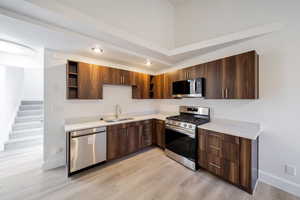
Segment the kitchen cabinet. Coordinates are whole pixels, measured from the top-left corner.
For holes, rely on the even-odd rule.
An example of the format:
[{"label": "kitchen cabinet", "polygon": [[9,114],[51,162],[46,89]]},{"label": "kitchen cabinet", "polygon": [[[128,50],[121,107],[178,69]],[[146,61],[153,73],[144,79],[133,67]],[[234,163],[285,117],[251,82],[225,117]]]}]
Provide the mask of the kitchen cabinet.
[{"label": "kitchen cabinet", "polygon": [[150,75],[142,73],[136,73],[135,75],[136,77],[136,81],[137,83],[134,87],[133,85],[132,94],[132,98],[135,99],[149,99],[150,97]]},{"label": "kitchen cabinet", "polygon": [[132,76],[129,71],[125,70],[108,67],[103,67],[103,82],[106,84],[124,85],[130,85],[132,84],[131,79]]},{"label": "kitchen cabinet", "polygon": [[79,65],[79,79],[78,90],[79,94],[78,97],[80,99],[102,99],[102,80],[101,67],[94,65],[80,62]]},{"label": "kitchen cabinet", "polygon": [[140,122],[140,127],[139,131],[140,129],[139,135],[140,133],[140,148],[144,148],[152,145],[152,139],[153,125],[152,120],[148,120]]},{"label": "kitchen cabinet", "polygon": [[228,57],[207,63],[206,64],[206,98],[209,99],[258,99],[258,85],[259,87],[258,78],[258,56],[255,51],[245,53]]},{"label": "kitchen cabinet", "polygon": [[102,78],[101,67],[95,65],[79,62],[68,61],[67,68],[67,98],[70,99],[102,99]]},{"label": "kitchen cabinet", "polygon": [[164,88],[164,74],[159,75],[155,76],[153,80],[154,90],[154,99],[161,99],[163,98]]},{"label": "kitchen cabinet", "polygon": [[198,162],[199,166],[216,175],[242,188],[248,192],[252,193],[258,178],[258,139],[254,141],[247,139],[233,136],[225,134],[202,129],[198,129]]},{"label": "kitchen cabinet", "polygon": [[147,120],[143,121],[117,125],[107,126],[107,159],[110,160],[116,159],[129,154],[137,151],[148,146],[152,145],[152,120]]},{"label": "kitchen cabinet", "polygon": [[153,139],[153,143],[157,145],[159,147],[164,149],[165,147],[165,122],[162,120],[156,120],[158,119],[154,120],[154,124]]},{"label": "kitchen cabinet", "polygon": [[175,81],[199,78],[201,77],[205,78],[205,99],[257,99],[259,96],[259,75],[258,56],[255,51],[251,51],[245,53],[220,59],[206,63],[197,65],[174,71],[154,76],[146,74],[108,67],[92,65],[73,61],[68,61],[67,70],[67,99],[102,99],[102,84],[126,85],[132,86],[132,98],[137,99],[172,99],[172,83]]},{"label": "kitchen cabinet", "polygon": [[128,140],[127,135],[127,128],[125,124],[120,124],[122,125],[116,125],[107,127],[107,160],[111,160],[122,157],[122,156],[126,155],[128,150],[127,143]]},{"label": "kitchen cabinet", "polygon": [[223,98],[222,94],[222,60],[217,60],[205,64],[206,70],[206,81],[205,98],[210,99],[221,99]]}]

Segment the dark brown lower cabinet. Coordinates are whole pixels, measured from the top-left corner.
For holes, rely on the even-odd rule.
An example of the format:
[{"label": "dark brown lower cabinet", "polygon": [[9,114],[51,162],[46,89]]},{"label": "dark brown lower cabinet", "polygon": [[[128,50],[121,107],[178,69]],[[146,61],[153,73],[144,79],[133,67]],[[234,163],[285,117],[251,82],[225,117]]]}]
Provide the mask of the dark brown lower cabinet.
[{"label": "dark brown lower cabinet", "polygon": [[107,160],[113,160],[137,151],[148,146],[152,146],[152,120],[147,120],[143,121],[109,126],[107,128]]},{"label": "dark brown lower cabinet", "polygon": [[202,129],[198,129],[198,162],[199,166],[231,183],[236,185],[248,192],[252,193],[258,178],[258,140],[252,140],[233,136],[225,134]]},{"label": "dark brown lower cabinet", "polygon": [[165,122],[162,120],[155,119],[154,122],[153,127],[154,125],[153,138],[153,143],[159,147],[164,149],[165,147]]}]

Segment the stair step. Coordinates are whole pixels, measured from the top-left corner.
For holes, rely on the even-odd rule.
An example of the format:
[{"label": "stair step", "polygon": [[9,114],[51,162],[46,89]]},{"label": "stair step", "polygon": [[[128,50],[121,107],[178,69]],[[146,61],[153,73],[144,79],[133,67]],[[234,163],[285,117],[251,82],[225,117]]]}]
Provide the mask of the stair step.
[{"label": "stair step", "polygon": [[43,135],[43,128],[33,128],[35,129],[20,130],[11,132],[9,136],[11,140],[12,139],[18,139],[26,137],[34,136]]},{"label": "stair step", "polygon": [[13,125],[12,130],[13,131],[21,130],[30,129],[37,128],[41,128],[43,127],[43,123],[40,121],[36,121],[38,122],[27,122],[17,123]]},{"label": "stair step", "polygon": [[36,115],[34,116],[26,116],[18,117],[15,119],[15,123],[30,122],[38,121],[42,121],[43,120],[43,116],[41,115]]},{"label": "stair step", "polygon": [[18,139],[14,139],[10,140],[9,141],[5,143],[5,150],[13,150],[23,148],[32,147],[40,145],[42,145],[43,141],[43,136],[39,136],[41,135],[37,136],[34,136],[26,137]]},{"label": "stair step", "polygon": [[37,101],[33,100],[31,101],[21,101],[21,105],[39,105],[43,104],[43,101]]},{"label": "stair step", "polygon": [[30,116],[39,115],[43,115],[43,110],[28,110],[24,111],[20,111],[18,112],[18,116]]},{"label": "stair step", "polygon": [[31,110],[42,110],[43,109],[43,105],[41,104],[39,105],[21,105],[19,108],[20,111]]}]

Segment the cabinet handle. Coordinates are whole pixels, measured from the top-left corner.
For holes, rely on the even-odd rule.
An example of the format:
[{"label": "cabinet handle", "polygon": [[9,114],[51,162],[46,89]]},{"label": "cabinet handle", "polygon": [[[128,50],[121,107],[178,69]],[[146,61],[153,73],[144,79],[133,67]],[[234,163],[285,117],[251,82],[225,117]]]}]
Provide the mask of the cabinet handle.
[{"label": "cabinet handle", "polygon": [[222,88],[222,98],[225,99],[226,98],[225,95],[225,90],[226,89]]},{"label": "cabinet handle", "polygon": [[222,168],[220,166],[210,162],[209,165],[210,165],[219,169]]},{"label": "cabinet handle", "polygon": [[213,145],[209,145],[211,146],[209,147],[219,151],[220,150],[222,149]]},{"label": "cabinet handle", "polygon": [[228,88],[225,88],[225,98],[228,99]]}]

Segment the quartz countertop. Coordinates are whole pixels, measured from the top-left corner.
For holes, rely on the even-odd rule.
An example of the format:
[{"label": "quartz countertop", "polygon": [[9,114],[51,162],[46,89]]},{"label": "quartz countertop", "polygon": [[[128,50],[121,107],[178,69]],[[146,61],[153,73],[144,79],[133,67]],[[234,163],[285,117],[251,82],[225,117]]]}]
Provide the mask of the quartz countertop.
[{"label": "quartz countertop", "polygon": [[165,120],[167,116],[171,116],[173,115],[161,114],[160,113],[158,114],[142,115],[138,116],[129,116],[134,119],[121,121],[115,122],[107,122],[103,120],[94,121],[78,123],[71,124],[67,124],[64,126],[65,130],[65,132],[69,132],[74,131],[86,129],[98,127],[107,126],[119,124],[132,122],[146,120],[150,119],[154,119]]},{"label": "quartz countertop", "polygon": [[231,120],[223,119],[212,119],[211,122],[198,126],[198,128],[209,130],[226,134],[236,136],[253,140],[256,140],[259,135],[261,134],[262,130],[262,129],[259,123],[255,123],[240,121]]}]

